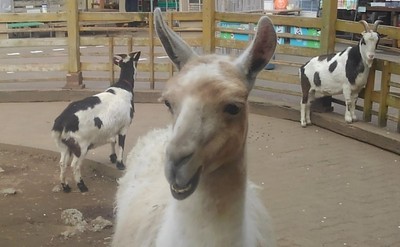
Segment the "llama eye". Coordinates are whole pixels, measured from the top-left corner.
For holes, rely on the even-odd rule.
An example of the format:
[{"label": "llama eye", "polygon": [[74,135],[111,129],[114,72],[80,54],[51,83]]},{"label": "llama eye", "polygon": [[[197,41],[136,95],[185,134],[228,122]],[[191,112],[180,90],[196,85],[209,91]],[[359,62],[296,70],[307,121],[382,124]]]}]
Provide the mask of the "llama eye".
[{"label": "llama eye", "polygon": [[168,100],[165,100],[164,103],[168,108],[171,113],[173,112],[171,104]]},{"label": "llama eye", "polygon": [[225,106],[224,111],[225,112],[231,115],[235,115],[239,113],[240,109],[237,105],[233,104],[229,104]]},{"label": "llama eye", "polygon": [[165,100],[164,103],[168,108],[171,108],[171,105],[169,101],[167,100]]}]

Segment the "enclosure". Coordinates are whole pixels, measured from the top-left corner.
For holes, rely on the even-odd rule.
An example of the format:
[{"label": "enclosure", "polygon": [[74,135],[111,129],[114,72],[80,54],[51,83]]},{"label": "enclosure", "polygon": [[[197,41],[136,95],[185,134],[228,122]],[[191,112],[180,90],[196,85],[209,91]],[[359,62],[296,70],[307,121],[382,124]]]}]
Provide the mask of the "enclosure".
[{"label": "enclosure", "polygon": [[[399,125],[400,49],[381,45],[370,74],[367,85],[358,103],[358,113],[365,120],[351,125],[344,123],[342,115],[343,101],[340,96],[332,98],[334,113],[314,113],[315,125],[303,130],[298,122],[300,95],[298,68],[312,56],[340,51],[347,44],[355,44],[363,28],[359,23],[337,19],[335,11],[323,11],[322,18],[270,15],[276,26],[294,27],[318,30],[319,36],[291,33],[289,28],[278,34],[279,39],[313,41],[319,44],[317,48],[293,46],[287,43],[279,44],[273,62],[275,69],[261,71],[251,96],[251,110],[248,145],[250,161],[249,177],[263,189],[260,193],[275,223],[279,246],[395,246],[400,244],[399,199],[399,161],[400,146]],[[139,50],[142,52],[135,91],[137,105],[135,118],[128,135],[127,151],[133,146],[138,137],[152,128],[162,127],[170,121],[167,112],[161,104],[155,104],[166,81],[176,70],[167,58],[153,29],[153,14],[149,12],[138,13],[92,12],[78,11],[77,1],[65,1],[66,9],[58,12],[0,14],[0,22],[7,25],[0,32],[9,37],[0,40],[0,142],[17,146],[0,149],[0,165],[5,171],[0,173],[3,186],[21,186],[23,195],[28,189],[21,182],[32,182],[25,176],[46,174],[39,191],[32,192],[33,213],[23,214],[15,208],[8,208],[0,235],[0,242],[6,245],[20,237],[7,229],[30,229],[32,236],[22,232],[27,244],[46,227],[44,217],[54,213],[53,225],[47,225],[61,230],[58,208],[66,208],[68,204],[59,205],[59,201],[71,201],[67,195],[50,192],[58,181],[55,148],[49,133],[53,119],[71,100],[78,99],[104,89],[118,77],[118,67],[112,64],[113,54]],[[200,53],[214,52],[235,55],[239,54],[252,38],[258,19],[265,13],[228,13],[215,11],[215,1],[205,0],[201,12],[165,12],[169,25]],[[85,213],[102,204],[104,216],[112,219],[112,202],[115,183],[108,184],[109,188],[101,193],[98,179],[102,176],[112,180],[120,177],[108,165],[108,147],[103,147],[92,152],[88,158],[97,162],[94,166],[99,173],[94,173],[90,167],[85,176],[90,176],[89,187],[94,189],[85,195],[72,194],[75,199],[83,198],[94,203],[83,206]],[[97,239],[91,235],[82,235],[71,242],[50,238],[60,246],[92,244],[107,245],[111,231]],[[400,28],[381,25],[378,30],[386,39],[400,40]],[[43,23],[36,27],[14,28],[10,23]],[[336,9],[337,1],[324,1],[323,10]],[[45,202],[58,206],[52,211],[44,211],[39,207]],[[323,128],[332,130],[379,147],[375,147],[333,133]],[[0,199],[0,206],[11,205],[8,200],[17,200],[10,197]],[[354,40],[336,37],[336,32],[344,32]],[[46,172],[40,169],[38,163],[53,167]],[[23,150],[19,146],[29,146],[38,150]],[[11,153],[11,158],[5,158],[7,153]],[[131,27],[133,21],[138,27]]]},{"label": "enclosure", "polygon": [[[115,81],[117,67],[111,63],[113,54],[135,50],[142,50],[142,61],[139,68],[137,90],[157,92],[162,89],[164,83],[174,72],[174,68],[165,57],[153,29],[153,14],[148,12],[136,13],[94,12],[78,11],[77,1],[67,1],[65,5],[65,11],[42,13],[27,13],[1,14],[0,23],[7,23],[8,28],[0,30],[4,34],[14,35],[27,32],[41,38],[12,38],[0,40],[0,46],[9,52],[2,58],[0,71],[2,75],[0,81],[2,101],[6,101],[7,96],[3,91],[11,91],[15,88],[22,90],[38,88],[45,90],[58,90],[62,88],[82,88],[86,84],[88,88],[97,89],[106,87],[104,82],[111,83]],[[271,99],[290,106],[297,106],[300,94],[298,68],[311,56],[330,53],[342,49],[344,44],[355,44],[363,28],[360,23],[338,20],[335,11],[323,11],[337,8],[337,1],[323,1],[322,17],[317,18],[275,15],[270,16],[277,28],[279,40],[300,40],[316,45],[309,47],[302,47],[280,42],[276,52],[276,59],[270,62],[276,65],[274,70],[265,70],[259,75],[253,96],[254,101],[267,102]],[[237,55],[247,44],[254,33],[255,24],[263,13],[227,13],[215,11],[215,1],[204,1],[202,12],[180,12],[170,11],[165,14],[169,23],[186,41],[200,52],[208,53],[213,52]],[[375,125],[383,127],[389,125],[388,129],[399,131],[399,48],[380,45],[382,56],[378,56],[372,68],[366,90],[362,92],[358,107],[365,121],[372,121]],[[399,28],[381,25],[378,31],[391,40],[399,40]],[[40,27],[10,28],[10,24],[31,22],[43,23]],[[299,29],[316,30],[317,34],[295,33],[288,28],[283,33],[281,27],[293,27]],[[336,37],[337,32],[349,34],[355,41]],[[339,110],[343,102],[340,97],[335,97],[333,101]],[[136,22],[141,27],[130,27],[126,24]],[[21,59],[19,54],[29,47],[34,51],[26,50]],[[39,47],[46,47],[44,51],[35,49]]]}]

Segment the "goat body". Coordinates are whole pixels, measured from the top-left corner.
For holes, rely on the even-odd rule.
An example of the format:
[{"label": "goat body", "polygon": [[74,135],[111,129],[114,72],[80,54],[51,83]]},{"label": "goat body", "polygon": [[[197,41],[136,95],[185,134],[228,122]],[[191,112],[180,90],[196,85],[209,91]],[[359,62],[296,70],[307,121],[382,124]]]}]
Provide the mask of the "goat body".
[{"label": "goat body", "polygon": [[[117,168],[124,169],[123,158],[123,153],[125,137],[132,120],[134,111],[133,100],[133,92],[135,68],[141,52],[137,52],[128,55],[116,56],[113,61],[121,67],[121,75],[118,82],[103,92],[69,104],[65,110],[55,119],[52,130],[52,134],[60,151],[61,155],[60,164],[61,170],[60,174],[61,184],[65,192],[69,192],[71,189],[66,181],[65,172],[71,155],[72,157],[71,167],[73,168],[74,178],[80,191],[84,192],[88,190],[81,176],[80,168],[83,160],[89,150],[111,142],[112,153],[110,156],[111,161],[117,164]],[[117,156],[115,152],[115,144],[118,139],[119,147],[119,155]]]},{"label": "goat body", "polygon": [[373,31],[366,28],[366,32],[361,33],[363,36],[358,45],[353,47],[349,47],[341,52],[336,54],[318,56],[313,58],[300,68],[300,78],[302,91],[301,108],[301,124],[304,128],[307,124],[311,124],[310,113],[310,103],[315,97],[317,93],[323,96],[331,96],[343,93],[346,105],[345,121],[349,123],[357,120],[355,113],[356,102],[359,93],[366,83],[370,68],[372,64],[375,53],[376,46],[379,41],[379,35],[376,31],[378,23],[375,23],[375,27]]},{"label": "goat body", "polygon": [[180,71],[168,81],[161,98],[173,116],[173,125],[167,128],[153,131],[139,139],[137,143],[128,156],[126,173],[119,181],[119,186],[116,198],[116,226],[112,245],[117,247],[134,246],[164,246],[168,247],[205,246],[261,246],[266,247],[275,246],[270,219],[253,186],[247,179],[245,151],[248,122],[248,95],[253,86],[258,72],[262,70],[273,55],[276,44],[276,34],[272,24],[268,17],[262,17],[259,22],[257,34],[248,48],[236,60],[226,56],[211,55],[197,56],[187,44],[163,22],[160,10],[156,8],[154,12],[157,33],[168,55]]}]

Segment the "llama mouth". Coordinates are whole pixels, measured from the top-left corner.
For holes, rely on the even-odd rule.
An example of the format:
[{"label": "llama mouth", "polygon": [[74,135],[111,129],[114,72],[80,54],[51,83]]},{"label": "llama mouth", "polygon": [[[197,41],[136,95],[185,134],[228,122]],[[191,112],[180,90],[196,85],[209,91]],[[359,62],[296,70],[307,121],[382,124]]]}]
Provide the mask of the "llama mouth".
[{"label": "llama mouth", "polygon": [[170,190],[173,197],[178,200],[183,200],[190,196],[196,189],[200,179],[200,175],[202,170],[202,167],[199,167],[195,174],[193,176],[185,186],[180,186],[175,183],[170,185]]}]

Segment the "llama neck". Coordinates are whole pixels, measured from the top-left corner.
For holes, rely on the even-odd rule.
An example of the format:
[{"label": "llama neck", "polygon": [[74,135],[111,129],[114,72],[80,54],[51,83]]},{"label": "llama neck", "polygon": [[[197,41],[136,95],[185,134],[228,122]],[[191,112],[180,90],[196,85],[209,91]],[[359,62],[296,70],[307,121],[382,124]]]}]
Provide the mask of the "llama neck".
[{"label": "llama neck", "polygon": [[[244,157],[241,157],[233,163],[224,165],[211,173],[203,175],[197,193],[194,194],[194,198],[199,197],[201,200],[210,202],[210,207],[215,207],[219,214],[227,210],[238,201],[245,201],[243,200],[246,184],[246,167],[244,163]],[[207,211],[212,210],[212,208],[206,209]]]},{"label": "llama neck", "polygon": [[[208,174],[203,174],[196,192],[191,196],[185,200],[181,201],[177,201],[176,206],[179,207],[187,207],[191,215],[198,212],[212,218],[217,217],[222,217],[227,214],[231,213],[235,213],[235,215],[241,215],[243,210],[243,205],[246,186],[246,169],[243,163],[243,158],[233,164],[227,164]],[[231,215],[228,219],[232,220]],[[186,210],[181,213],[186,213]]]}]

